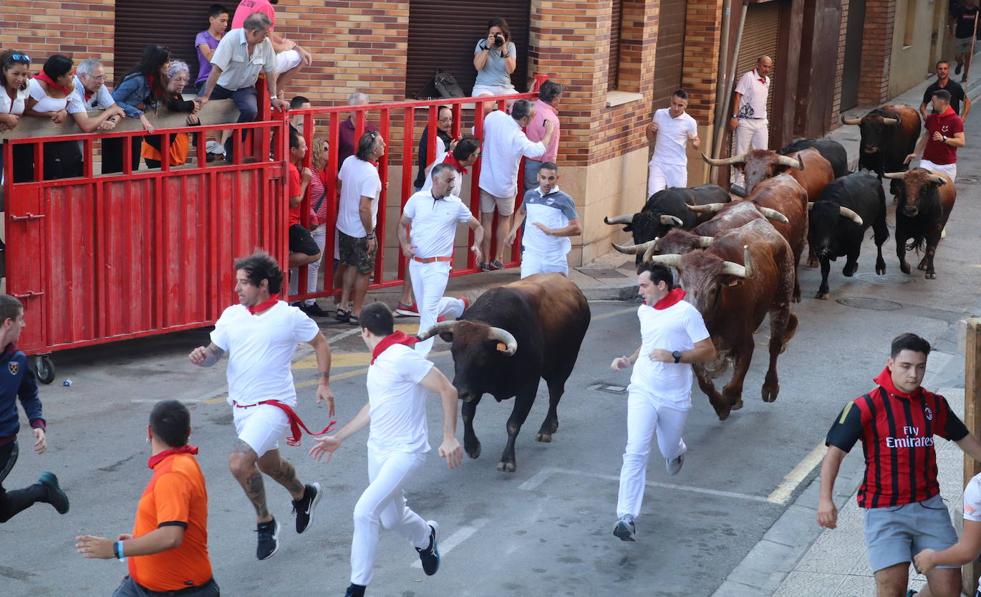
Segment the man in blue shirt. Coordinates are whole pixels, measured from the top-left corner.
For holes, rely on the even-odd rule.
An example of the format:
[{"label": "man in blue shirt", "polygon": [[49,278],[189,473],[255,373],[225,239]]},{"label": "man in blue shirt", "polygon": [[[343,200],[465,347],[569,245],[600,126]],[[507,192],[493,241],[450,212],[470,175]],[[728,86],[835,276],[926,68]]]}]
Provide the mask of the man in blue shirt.
[{"label": "man in blue shirt", "polygon": [[521,264],[521,279],[539,273],[559,273],[568,276],[568,266],[567,255],[571,249],[570,237],[582,234],[573,199],[558,188],[558,167],[553,162],[543,162],[539,170],[538,177],[539,186],[526,192],[513,224],[506,245],[513,243],[519,228],[527,218],[527,223],[522,240],[523,250]]},{"label": "man in blue shirt", "polygon": [[16,463],[18,455],[17,434],[20,426],[15,400],[20,399],[33,431],[35,452],[42,454],[46,449],[45,421],[42,412],[35,375],[27,365],[27,356],[16,348],[15,344],[25,324],[23,307],[19,300],[6,294],[0,294],[0,346],[4,347],[0,359],[0,522],[5,522],[20,512],[39,502],[50,503],[61,515],[69,511],[68,498],[60,488],[56,476],[49,472],[42,473],[38,482],[26,488],[7,492],[1,485]]}]

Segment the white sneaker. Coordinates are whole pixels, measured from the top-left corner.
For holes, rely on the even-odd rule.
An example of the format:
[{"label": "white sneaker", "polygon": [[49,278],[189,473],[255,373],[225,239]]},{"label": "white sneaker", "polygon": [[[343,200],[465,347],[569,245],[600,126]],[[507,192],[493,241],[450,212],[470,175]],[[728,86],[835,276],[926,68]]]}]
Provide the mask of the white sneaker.
[{"label": "white sneaker", "polygon": [[669,460],[666,460],[666,469],[669,475],[674,476],[678,474],[682,468],[684,463],[684,452],[673,459]]}]

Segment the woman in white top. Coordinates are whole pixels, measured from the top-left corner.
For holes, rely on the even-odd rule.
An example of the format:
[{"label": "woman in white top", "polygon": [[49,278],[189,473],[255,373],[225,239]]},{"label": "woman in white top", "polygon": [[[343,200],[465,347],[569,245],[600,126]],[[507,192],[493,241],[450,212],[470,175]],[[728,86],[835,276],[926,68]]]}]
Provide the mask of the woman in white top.
[{"label": "woman in white top", "polygon": [[[8,50],[0,53],[0,82],[3,86],[3,93],[0,93],[0,132],[11,130],[17,127],[25,108],[25,103],[28,96],[27,86],[30,68],[30,58],[27,54],[14,50]],[[14,182],[30,181],[32,174],[31,151],[30,145],[14,145]],[[3,162],[0,158],[0,173],[2,173]]]},{"label": "woman in white top", "polygon": [[487,95],[491,96],[514,95],[516,91],[511,81],[511,75],[515,70],[517,65],[516,56],[516,47],[512,40],[509,28],[505,18],[491,18],[488,23],[488,33],[485,39],[480,39],[477,43],[474,53],[474,66],[478,73],[472,92],[473,97]]},{"label": "woman in white top", "polygon": [[[71,116],[81,131],[87,133],[97,130],[102,123],[116,115],[123,115],[122,109],[117,106],[113,106],[103,111],[98,117],[89,118],[83,102],[73,93],[74,87],[72,70],[73,61],[64,55],[56,54],[48,58],[42,70],[28,84],[29,96],[26,101],[24,114],[30,116],[48,118],[55,124],[62,124]],[[44,163],[43,172],[45,180],[82,176],[82,156],[78,141],[59,141],[43,143]]]}]

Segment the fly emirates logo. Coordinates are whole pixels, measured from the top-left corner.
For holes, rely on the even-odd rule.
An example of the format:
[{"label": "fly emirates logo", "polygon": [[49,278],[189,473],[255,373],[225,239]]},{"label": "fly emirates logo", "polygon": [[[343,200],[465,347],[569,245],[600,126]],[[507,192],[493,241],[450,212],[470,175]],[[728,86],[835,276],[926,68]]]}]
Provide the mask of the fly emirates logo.
[{"label": "fly emirates logo", "polygon": [[934,437],[921,437],[920,427],[905,426],[901,429],[906,437],[902,437],[898,438],[890,436],[885,437],[886,446],[891,449],[904,448],[934,447]]}]

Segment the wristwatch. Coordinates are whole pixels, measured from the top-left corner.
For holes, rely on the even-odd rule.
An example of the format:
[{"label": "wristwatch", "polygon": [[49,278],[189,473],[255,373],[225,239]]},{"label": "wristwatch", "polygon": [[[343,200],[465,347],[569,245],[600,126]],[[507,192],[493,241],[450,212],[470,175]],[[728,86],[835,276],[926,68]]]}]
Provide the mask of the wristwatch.
[{"label": "wristwatch", "polygon": [[672,352],[672,356],[676,364],[680,363],[681,357],[682,357],[682,353],[681,352],[676,350]]}]

